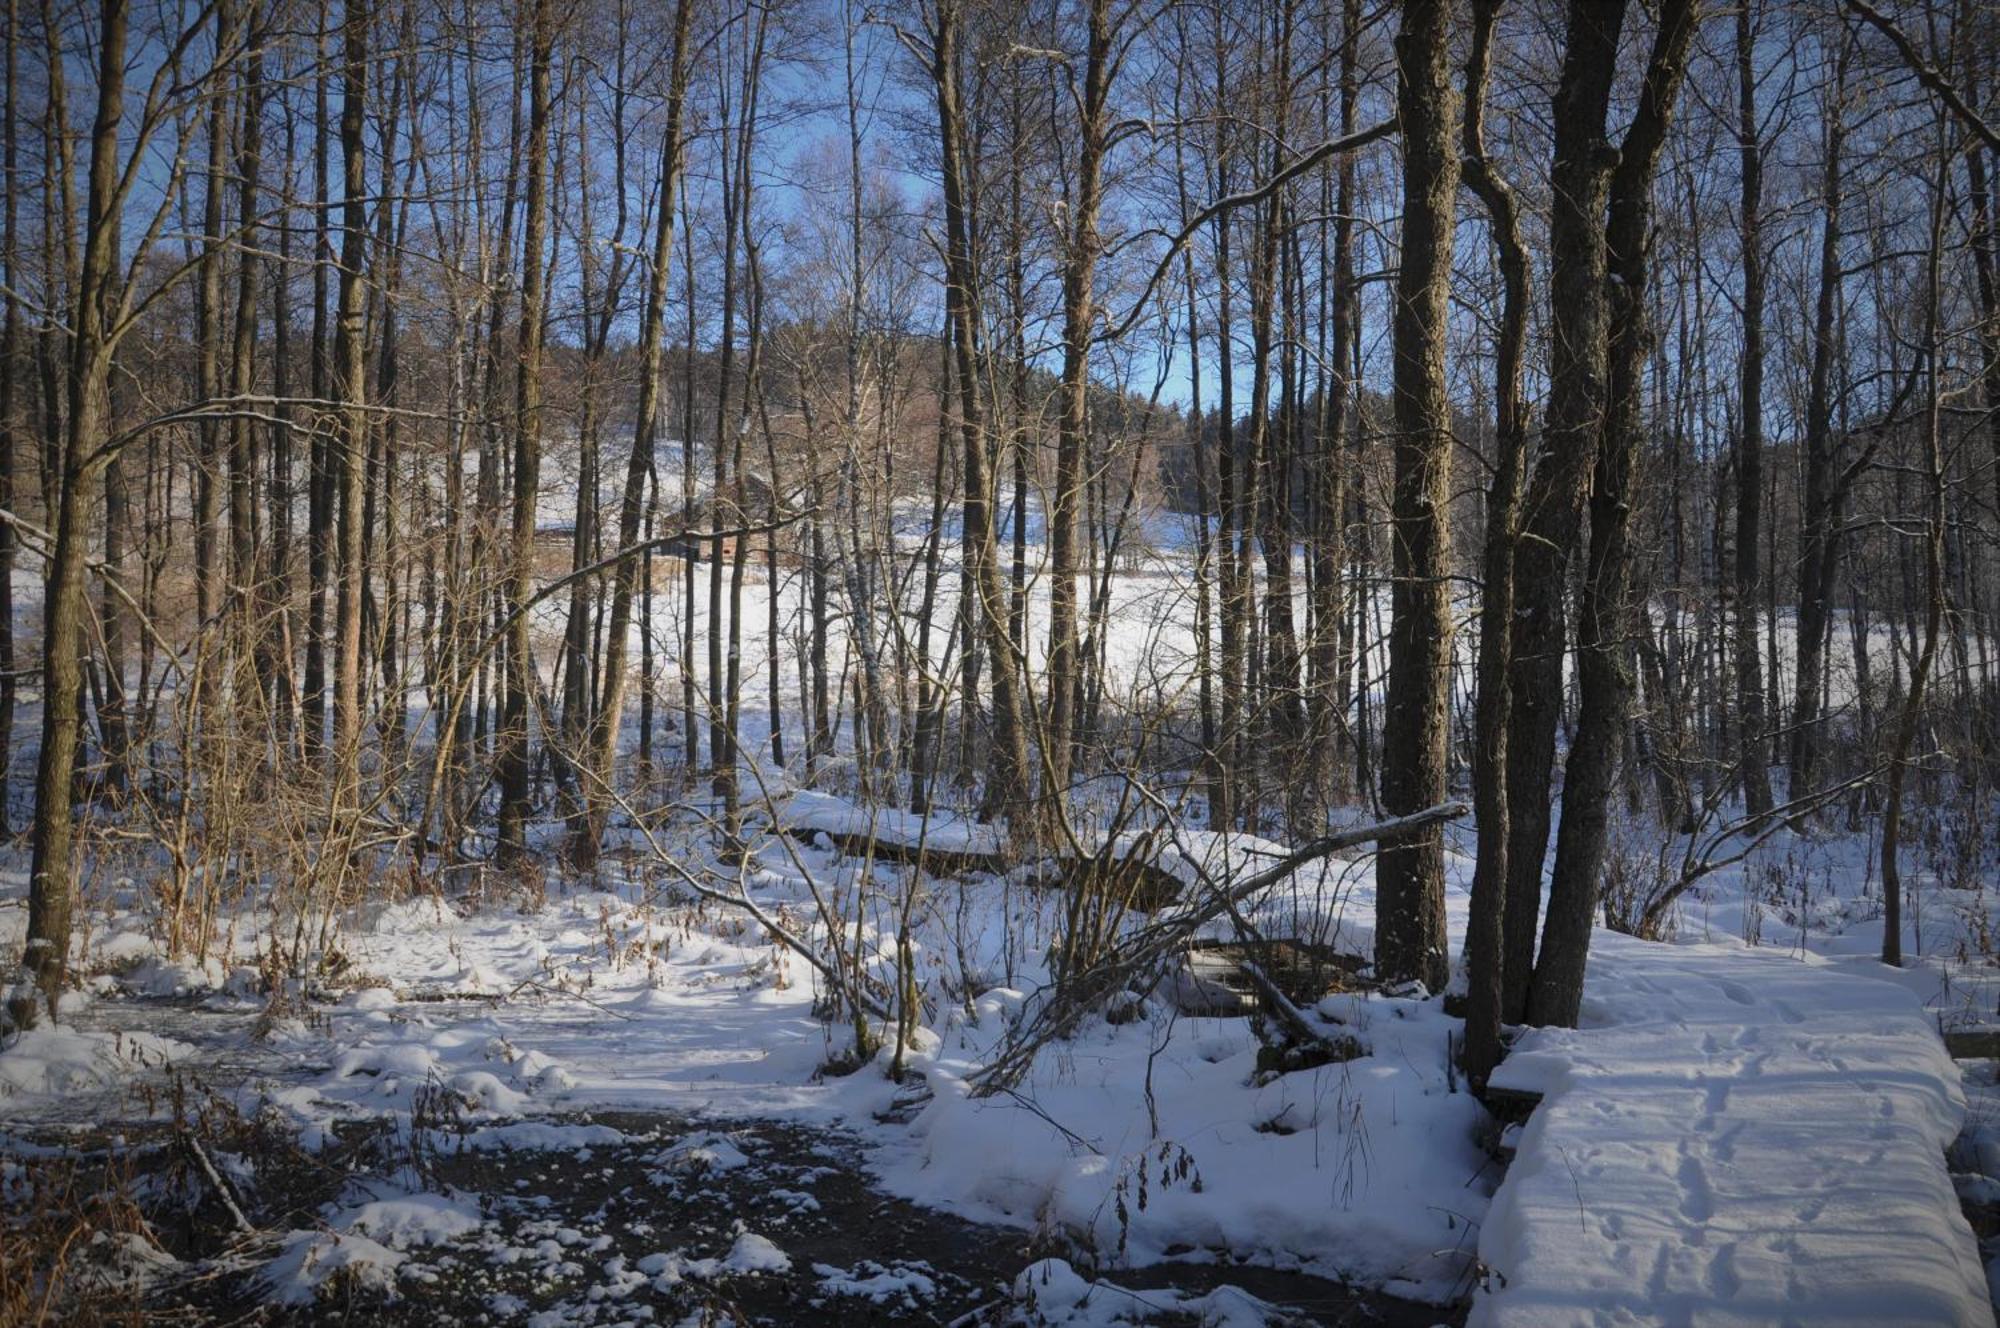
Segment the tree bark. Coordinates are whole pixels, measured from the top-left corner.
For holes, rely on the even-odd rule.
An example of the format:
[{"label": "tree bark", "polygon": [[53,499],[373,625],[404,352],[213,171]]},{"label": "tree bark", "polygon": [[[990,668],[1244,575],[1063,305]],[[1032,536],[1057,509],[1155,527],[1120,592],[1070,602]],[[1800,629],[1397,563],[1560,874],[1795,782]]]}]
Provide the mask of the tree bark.
[{"label": "tree bark", "polygon": [[[638,396],[633,439],[619,507],[618,549],[630,549],[638,540],[646,509],[646,485],[655,463],[662,408],[660,388],[664,374],[664,330],[684,153],[683,134],[693,0],[675,0],[666,123],[661,147],[660,186],[648,281],[639,336]],[[602,666],[603,683],[591,731],[583,794],[586,816],[571,840],[571,853],[582,866],[594,865],[607,818],[626,691],[633,601],[642,566],[628,557],[614,568]]]},{"label": "tree bark", "polygon": [[1078,676],[1078,512],[1087,446],[1090,348],[1095,334],[1094,280],[1102,243],[1098,224],[1109,130],[1108,109],[1110,86],[1116,76],[1114,11],[1111,0],[1088,0],[1078,146],[1063,265],[1063,348],[1055,482],[1048,514],[1050,546],[1050,647],[1046,697],[1047,719],[1042,738],[1042,811],[1048,832],[1066,812]]},{"label": "tree bark", "polygon": [[83,247],[72,304],[67,410],[54,545],[47,566],[42,660],[44,697],[32,832],[28,925],[24,947],[22,980],[8,994],[7,1015],[18,1028],[33,1025],[43,1007],[52,1017],[66,977],[76,877],[72,789],[81,715],[83,628],[86,612],[87,524],[103,468],[98,448],[107,433],[108,379],[115,339],[110,320],[120,299],[117,276],[121,253],[119,217],[122,203],[120,144],[130,0],[102,0],[99,13],[96,105],[90,140],[89,184]]},{"label": "tree bark", "polygon": [[1902,965],[1903,893],[1899,859],[1902,823],[1910,760],[1922,718],[1922,706],[1938,649],[1946,592],[1944,583],[1948,481],[1942,433],[1943,391],[1940,368],[1946,180],[1952,168],[1941,122],[1927,261],[1925,359],[1927,396],[1923,430],[1927,486],[1927,521],[1924,568],[1924,615],[1921,641],[1914,649],[1908,685],[1902,701],[1890,757],[1879,854],[1884,910],[1881,961],[1892,968]]},{"label": "tree bark", "polygon": [[1736,11],[1736,61],[1738,80],[1740,186],[1739,225],[1743,279],[1743,324],[1736,459],[1736,543],[1734,551],[1734,623],[1741,782],[1748,814],[1757,819],[1769,814],[1772,805],[1763,681],[1758,634],[1763,473],[1763,394],[1765,351],[1764,316],[1766,288],[1762,220],[1763,155],[1756,100],[1755,29],[1752,0],[1743,0]]},{"label": "tree bark", "polygon": [[992,699],[992,762],[981,807],[984,814],[1018,821],[1028,806],[1030,774],[1018,685],[1019,673],[1008,634],[1006,589],[999,564],[992,512],[992,485],[987,462],[985,416],[980,395],[979,284],[972,247],[967,192],[966,134],[960,99],[959,44],[963,19],[956,0],[938,0],[931,40],[931,71],[939,125],[946,232],[947,312],[953,323],[965,463],[963,533],[974,629],[984,637],[993,665],[989,686]]},{"label": "tree bark", "polygon": [[1647,301],[1653,177],[1677,99],[1700,0],[1668,0],[1662,6],[1635,117],[1623,140],[1612,182],[1605,234],[1609,274],[1609,374],[1590,502],[1591,535],[1577,631],[1581,702],[1565,773],[1563,809],[1544,931],[1526,1014],[1530,1023],[1575,1026],[1579,1007],[1608,834],[1608,803],[1628,721],[1631,689],[1627,646],[1631,555],[1628,540],[1641,421],[1643,372],[1650,344]]},{"label": "tree bark", "polygon": [[1503,0],[1474,0],[1472,40],[1466,75],[1467,99],[1463,136],[1465,183],[1487,208],[1503,283],[1503,309],[1495,355],[1496,459],[1486,501],[1482,594],[1479,611],[1478,692],[1473,767],[1477,852],[1465,946],[1468,987],[1463,1066],[1474,1091],[1481,1091],[1500,1056],[1509,809],[1506,767],[1510,704],[1509,655],[1515,595],[1514,566],[1521,476],[1528,445],[1528,409],[1522,390],[1531,264],[1522,233],[1518,195],[1489,159],[1483,128],[1493,29]]},{"label": "tree bark", "polygon": [[[1393,397],[1397,429],[1392,530],[1394,568],[1382,779],[1382,806],[1391,817],[1410,814],[1444,801],[1447,710],[1452,631],[1448,590],[1452,422],[1445,377],[1447,320],[1459,162],[1453,139],[1458,107],[1448,62],[1451,6],[1446,0],[1406,0],[1396,47],[1399,115],[1404,143],[1403,211],[1394,323]],[[1434,824],[1383,849],[1377,865],[1375,969],[1387,981],[1418,979],[1434,991],[1443,989],[1448,971],[1441,832]]]},{"label": "tree bark", "polygon": [[1606,139],[1606,120],[1626,6],[1623,0],[1571,0],[1562,69],[1553,107],[1555,134],[1552,174],[1549,397],[1541,449],[1523,506],[1524,525],[1516,556],[1506,776],[1509,802],[1502,1017],[1512,1024],[1524,1016],[1531,982],[1551,809],[1556,734],[1563,703],[1566,632],[1564,597],[1604,407],[1607,331],[1604,213],[1616,152]]},{"label": "tree bark", "polygon": [[365,359],[366,341],[367,181],[364,132],[372,14],[367,0],[352,0],[344,17],[344,63],[340,139],[343,163],[343,228],[333,360],[334,390],[342,407],[337,434],[330,442],[335,505],[337,590],[335,612],[335,669],[333,743],[336,762],[336,798],[349,811],[359,807],[359,748],[361,737],[362,605],[365,584],[363,508],[369,420]]},{"label": "tree bark", "polygon": [[502,865],[521,866],[528,856],[527,827],[531,809],[531,717],[538,678],[528,609],[535,582],[535,524],[541,454],[541,377],[546,291],[545,247],[548,215],[547,173],[554,21],[552,0],[531,0],[530,107],[525,157],[524,216],[515,403],[510,560],[506,591],[512,614],[508,629],[497,773],[501,796],[497,848]]},{"label": "tree bark", "polygon": [[[21,40],[19,0],[7,0],[5,42],[5,102],[0,108],[0,176],[7,183],[0,199],[0,226],[4,227],[4,247],[0,247],[0,302],[4,302],[4,313],[0,313],[0,506],[11,512],[15,506],[15,471],[21,427],[18,381],[23,353],[20,300],[19,145],[18,52]],[[18,694],[17,651],[14,629],[14,565],[17,537],[12,523],[0,523],[0,839],[11,835],[12,735]]]},{"label": "tree bark", "polygon": [[[1789,754],[1789,800],[1795,804],[1812,796],[1818,782],[1826,651],[1837,564],[1838,529],[1842,518],[1832,453],[1833,371],[1836,354],[1836,320],[1841,297],[1842,180],[1845,127],[1843,100],[1853,45],[1844,32],[1840,38],[1831,91],[1821,107],[1825,123],[1817,292],[1803,444],[1804,485],[1798,580],[1795,695]],[[1800,812],[1794,822],[1802,825],[1807,814]]]}]

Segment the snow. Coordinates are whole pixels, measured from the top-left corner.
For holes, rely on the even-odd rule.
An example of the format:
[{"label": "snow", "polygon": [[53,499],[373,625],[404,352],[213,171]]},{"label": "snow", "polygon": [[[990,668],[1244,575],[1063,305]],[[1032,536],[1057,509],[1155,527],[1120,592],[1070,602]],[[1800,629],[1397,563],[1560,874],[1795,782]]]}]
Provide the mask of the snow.
[{"label": "snow", "polygon": [[457,1146],[468,1151],[562,1151],[586,1155],[589,1149],[622,1142],[627,1136],[611,1127],[597,1124],[553,1123],[528,1120],[482,1127],[461,1137]]},{"label": "snow", "polygon": [[400,1198],[377,1200],[362,1204],[337,1218],[335,1223],[341,1230],[367,1236],[395,1250],[406,1250],[414,1246],[441,1245],[478,1231],[482,1223],[475,1205],[467,1199],[422,1192]]},{"label": "snow", "polygon": [[732,1276],[785,1273],[791,1269],[791,1258],[766,1236],[739,1228],[727,1253],[721,1257],[690,1258],[678,1251],[659,1252],[639,1260],[635,1268],[664,1289],[687,1279],[710,1281]]},{"label": "snow", "polygon": [[1207,1328],[1260,1328],[1274,1320],[1274,1308],[1234,1287],[1224,1286],[1195,1297],[1170,1290],[1132,1291],[1107,1279],[1092,1281],[1082,1276],[1065,1260],[1050,1257],[1031,1265],[1015,1278],[1010,1292],[1029,1324],[1077,1328],[1114,1328],[1118,1325],[1150,1323],[1163,1317],[1187,1318]]},{"label": "snow", "polygon": [[750,1164],[748,1156],[725,1135],[711,1131],[702,1131],[683,1139],[654,1158],[655,1164],[670,1169],[683,1169],[707,1172],[730,1171]]},{"label": "snow", "polygon": [[[810,790],[796,790],[785,797],[776,810],[779,825],[795,834],[823,833],[853,845],[863,844],[1003,861],[1007,844],[1005,826],[983,823],[945,808],[923,815],[896,808],[859,807],[846,800]],[[1120,830],[1110,835],[1086,822],[1071,826],[1078,850],[1121,862],[1136,859],[1155,867],[1186,887],[1225,886],[1272,867],[1292,851],[1289,846],[1246,833],[1216,833],[1160,821],[1150,814],[1146,828]],[[1349,883],[1345,862],[1337,858],[1309,865],[1296,874],[1293,888],[1310,887],[1319,892],[1321,907],[1338,913]],[[1349,947],[1369,938],[1373,932],[1326,938]]]},{"label": "snow", "polygon": [[1479,1253],[1490,1275],[1470,1322],[1490,1328],[1559,1328],[1563,1325],[1993,1324],[1993,1313],[1975,1241],[1961,1214],[1944,1158],[1965,1114],[1958,1073],[1920,1002],[1901,986],[1846,965],[1721,944],[1656,945],[1602,932],[1593,941],[1583,1029],[1529,1031],[1494,1076],[1494,1086],[1543,1094],[1480,1234]]},{"label": "snow", "polygon": [[920,845],[933,852],[998,857],[1004,846],[1004,827],[979,823],[959,814],[943,810],[928,817],[893,808],[860,808],[845,800],[809,790],[796,790],[785,800],[780,813],[784,827],[795,832],[821,832],[832,836],[879,842],[893,847],[915,849]]},{"label": "snow", "polygon": [[168,1065],[194,1050],[186,1044],[144,1032],[87,1031],[65,1026],[45,1024],[0,1040],[0,1100],[11,1099],[17,1108],[25,1100],[53,1098],[116,1087],[127,1081],[136,1071]]},{"label": "snow", "polygon": [[865,1259],[851,1269],[821,1263],[813,1265],[813,1270],[827,1294],[864,1298],[880,1304],[892,1302],[912,1305],[936,1295],[937,1283],[928,1265],[920,1261],[915,1263],[896,1262],[885,1264]]},{"label": "snow", "polygon": [[[1093,1020],[1039,1057],[1014,1095],[974,1098],[972,1080],[1043,997],[1063,896],[1028,886],[1032,871],[917,877],[906,867],[827,850],[813,830],[974,855],[999,849],[999,832],[962,814],[877,810],[775,782],[766,810],[805,842],[758,836],[742,885],[765,913],[822,947],[828,912],[867,947],[865,962],[887,984],[897,905],[911,898],[926,1013],[906,1060],[928,1098],[893,1124],[876,1119],[899,1092],[875,1064],[843,1078],[820,1071],[849,1049],[847,1030],[816,1013],[822,982],[741,912],[677,896],[671,872],[622,866],[530,907],[454,904],[436,896],[366,905],[339,920],[352,989],[279,1026],[259,1064],[284,1068],[249,1088],[321,1146],[354,1120],[433,1121],[435,1147],[545,1151],[557,1168],[635,1136],[557,1117],[590,1108],[770,1116],[853,1131],[884,1190],[968,1217],[1031,1230],[1103,1275],[1092,1281],[1058,1258],[1016,1281],[1019,1309],[1046,1322],[1115,1323],[1166,1310],[1210,1322],[1260,1322],[1256,1301],[1228,1288],[1200,1297],[1120,1288],[1120,1267],[1218,1256],[1345,1279],[1444,1304],[1482,1280],[1475,1323],[1992,1323],[1984,1272],[1943,1157],[1967,1114],[1958,1074],[1934,1035],[1941,1011],[1992,1011],[1996,970],[1978,961],[1994,898],[1912,866],[1912,969],[1893,975],[1867,958],[1881,943],[1864,844],[1779,837],[1742,869],[1717,873],[1676,909],[1676,944],[1596,934],[1582,1030],[1531,1034],[1497,1082],[1544,1095],[1501,1186],[1481,1140],[1492,1124],[1448,1068],[1452,1021],[1435,998],[1335,995],[1305,1009],[1308,1018],[1360,1045],[1355,1060],[1274,1076],[1257,1073],[1257,1040],[1246,1020],[1176,1016],[1157,991],[1119,1025]],[[413,1252],[474,1234],[478,1210],[458,1195],[387,1195],[323,1214],[334,1231],[288,1236],[269,1275],[285,1303],[301,1303],[339,1272],[393,1290]],[[65,1021],[0,1049],[0,1090],[10,1111],[57,1113],[70,1091],[116,1089],[204,1051],[156,1033],[89,1027],[66,1005]],[[91,915],[92,1022],[140,1017],[144,999],[228,990],[264,939],[254,918],[238,919],[234,948],[197,963],[155,956],[139,905]],[[1365,957],[1373,947],[1373,877],[1367,861],[1332,859],[1299,872],[1245,906],[1259,927]],[[1274,840],[1178,828],[1164,839],[1121,830],[1112,852],[1146,851],[1188,886],[1243,879],[1288,851]],[[793,1262],[774,1214],[767,1233],[736,1230],[726,1249],[666,1250],[606,1276],[670,1282],[779,1273]],[[811,1270],[825,1293],[911,1306],[927,1299],[940,1271],[876,1251]],[[688,1181],[758,1166],[755,1144],[720,1118],[646,1159]],[[698,831],[658,830],[666,855],[735,889]],[[585,1255],[577,1231],[555,1227],[519,1257],[567,1266]],[[2000,1176],[2000,1105],[1968,1131],[1979,1168]],[[1447,913],[1462,932],[1470,859],[1448,853]],[[1784,868],[1794,887],[1782,900],[1756,875]],[[2000,1183],[1967,1176],[1956,1185],[1977,1197]],[[1109,837],[1080,824],[1086,849]]]},{"label": "snow", "polygon": [[212,956],[201,962],[189,960],[169,960],[150,954],[118,981],[132,995],[165,998],[178,997],[208,991],[222,986],[227,979],[220,960]]},{"label": "snow", "polygon": [[294,1230],[283,1239],[279,1253],[267,1265],[260,1276],[272,1300],[284,1306],[312,1305],[329,1283],[347,1284],[361,1290],[394,1295],[397,1271],[406,1256],[362,1235]]},{"label": "snow", "polygon": [[721,1264],[722,1271],[728,1273],[751,1273],[784,1272],[790,1270],[791,1260],[782,1250],[766,1237],[746,1230],[738,1235]]},{"label": "snow", "polygon": [[[1329,1001],[1371,1052],[1359,1059],[1258,1081],[1254,1038],[1218,1047],[1217,1030],[1243,1021],[1179,1018],[1156,1008],[1143,1020],[1119,1027],[1096,1024],[1037,1067],[1015,1097],[973,1098],[967,1079],[985,1059],[1002,1025],[993,1006],[979,1009],[984,1027],[959,1026],[946,1039],[946,1052],[922,1066],[936,1098],[910,1128],[918,1146],[882,1173],[891,1191],[981,1217],[1050,1226],[1137,1264],[1153,1263],[1184,1249],[1224,1249],[1259,1262],[1376,1282],[1397,1280],[1416,1296],[1444,1302],[1466,1275],[1472,1227],[1483,1209],[1486,1160],[1474,1141],[1484,1110],[1454,1081],[1446,1061],[1447,1020],[1434,1001],[1346,998]],[[1146,1102],[1149,1061],[1154,1077],[1151,1110]]]},{"label": "snow", "polygon": [[74,1273],[80,1288],[90,1292],[107,1292],[115,1295],[141,1293],[155,1282],[175,1274],[181,1267],[180,1261],[137,1232],[98,1231],[91,1236],[88,1246]]}]

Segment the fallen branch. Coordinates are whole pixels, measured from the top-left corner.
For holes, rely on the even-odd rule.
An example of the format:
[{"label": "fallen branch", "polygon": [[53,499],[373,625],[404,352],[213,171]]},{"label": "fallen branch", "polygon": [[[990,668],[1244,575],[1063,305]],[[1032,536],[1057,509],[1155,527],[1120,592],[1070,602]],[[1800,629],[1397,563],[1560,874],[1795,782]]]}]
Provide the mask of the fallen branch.
[{"label": "fallen branch", "polygon": [[[1881,772],[1882,766],[1873,766],[1831,787],[1799,796],[1759,816],[1747,816],[1725,825],[1698,842],[1701,850],[1697,858],[1697,839],[1691,835],[1678,879],[1646,902],[1636,922],[1630,923],[1630,934],[1645,939],[1656,939],[1669,911],[1688,890],[1711,875],[1742,862],[1780,830],[1790,828],[1794,818],[1814,812],[1856,788],[1873,781]],[[1719,858],[1713,851],[1741,832],[1756,826],[1754,836],[1735,851]],[[1607,916],[1607,924],[1616,927],[1621,920]]]},{"label": "fallen branch", "polygon": [[1087,1011],[1108,995],[1138,978],[1159,979],[1166,958],[1179,951],[1203,927],[1301,868],[1344,849],[1367,843],[1393,842],[1468,812],[1466,804],[1454,801],[1374,824],[1342,830],[1314,840],[1239,882],[1218,884],[1201,871],[1210,896],[1200,903],[1165,915],[1108,946],[1102,955],[1067,979],[1020,1030],[1010,1037],[1000,1054],[972,1079],[978,1097],[1009,1090],[1022,1079],[1040,1047],[1071,1032]]},{"label": "fallen branch", "polygon": [[1266,1009],[1297,1040],[1309,1046],[1333,1049],[1332,1040],[1315,1025],[1276,985],[1260,966],[1246,959],[1237,966],[1257,989]]},{"label": "fallen branch", "polygon": [[213,1163],[199,1140],[190,1132],[184,1130],[181,1137],[191,1155],[229,1214],[236,1229],[243,1234],[256,1234],[257,1230],[249,1221],[238,1204],[230,1188]]}]

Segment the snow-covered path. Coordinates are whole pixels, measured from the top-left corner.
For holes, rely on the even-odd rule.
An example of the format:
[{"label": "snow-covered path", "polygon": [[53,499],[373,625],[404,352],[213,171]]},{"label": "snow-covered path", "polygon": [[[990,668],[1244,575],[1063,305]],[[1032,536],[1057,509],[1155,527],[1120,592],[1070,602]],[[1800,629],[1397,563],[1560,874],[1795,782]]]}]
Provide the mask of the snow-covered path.
[{"label": "snow-covered path", "polygon": [[1481,1232],[1480,1255],[1490,1274],[1470,1323],[1545,1328],[1567,1325],[1993,1325],[1994,1317],[1975,1240],[1960,1211],[1944,1156],[1965,1114],[1959,1074],[1916,997],[1858,964],[1795,959],[1733,945],[1654,945],[1600,931],[1594,939],[1583,1029],[1531,1031],[1496,1073],[1495,1086],[1543,1094]]}]

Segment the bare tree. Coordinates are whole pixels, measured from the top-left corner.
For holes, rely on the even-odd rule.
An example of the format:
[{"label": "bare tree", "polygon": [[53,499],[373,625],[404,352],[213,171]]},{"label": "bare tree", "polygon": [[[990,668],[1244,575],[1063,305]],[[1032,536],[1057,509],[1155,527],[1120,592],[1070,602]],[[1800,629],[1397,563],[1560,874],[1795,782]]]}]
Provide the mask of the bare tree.
[{"label": "bare tree", "polygon": [[501,860],[514,866],[527,863],[527,827],[531,810],[531,713],[536,704],[538,676],[528,606],[535,584],[535,539],[541,453],[541,381],[547,270],[544,255],[548,214],[548,142],[551,117],[551,72],[555,22],[552,0],[531,0],[528,135],[526,140],[523,235],[514,426],[511,541],[507,593],[510,608],[506,674],[497,765],[501,799],[498,828]]},{"label": "bare tree", "polygon": [[[1404,201],[1394,323],[1395,483],[1392,519],[1394,570],[1382,780],[1383,807],[1392,816],[1409,815],[1444,801],[1446,714],[1452,632],[1448,590],[1449,496],[1452,421],[1445,380],[1446,324],[1460,165],[1454,138],[1459,107],[1448,59],[1451,5],[1433,0],[1406,0],[1397,46],[1398,108],[1404,151]],[[1376,971],[1389,980],[1419,979],[1435,991],[1444,986],[1448,971],[1441,834],[1435,825],[1384,848],[1377,863]]]}]

